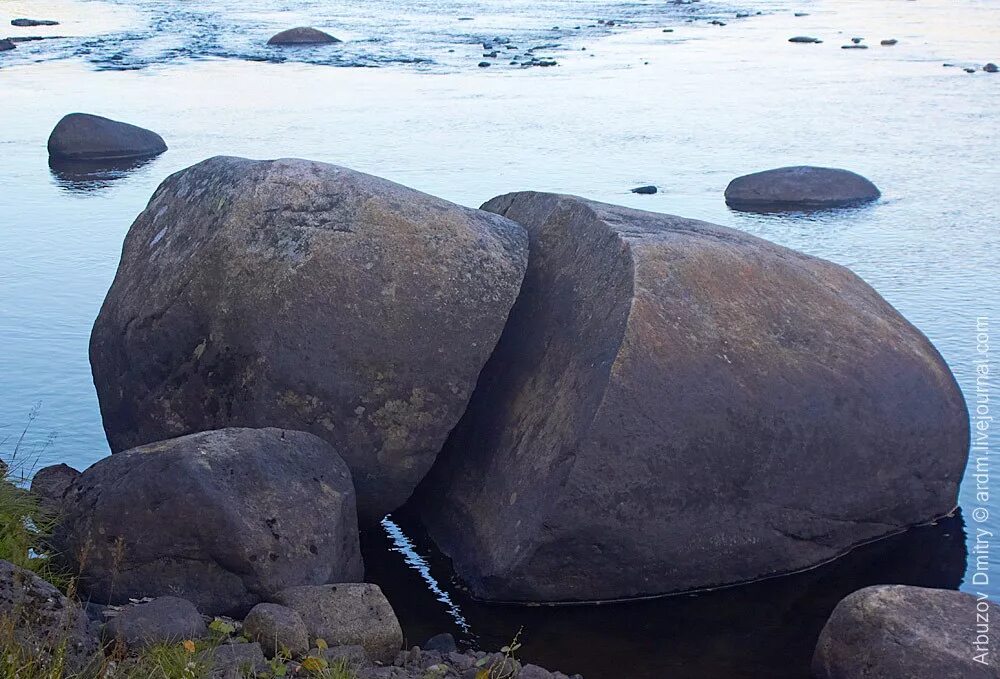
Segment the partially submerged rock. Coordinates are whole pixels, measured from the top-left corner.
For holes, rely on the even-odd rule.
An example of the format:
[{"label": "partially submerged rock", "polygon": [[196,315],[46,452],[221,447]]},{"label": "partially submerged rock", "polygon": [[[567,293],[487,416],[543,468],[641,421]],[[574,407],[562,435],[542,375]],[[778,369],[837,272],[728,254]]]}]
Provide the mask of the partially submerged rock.
[{"label": "partially submerged rock", "polygon": [[277,429],[228,429],[197,434],[147,445],[106,458],[86,470],[66,492],[64,519],[55,539],[80,579],[81,587],[97,603],[124,603],[129,599],[173,594],[191,600],[203,614],[239,614],[289,586],[360,580],[364,572],[359,549],[354,492],[348,467],[329,445],[311,434]]},{"label": "partially submerged rock", "polygon": [[15,43],[9,39],[0,39],[0,52],[11,50],[15,49],[16,47]]},{"label": "partially submerged rock", "polygon": [[328,44],[343,42],[332,35],[311,27],[298,27],[285,30],[273,35],[268,41],[267,45],[284,46],[305,45]]},{"label": "partially submerged rock", "polygon": [[150,601],[126,606],[120,610],[104,625],[102,633],[105,640],[111,644],[123,644],[125,648],[134,651],[162,644],[175,644],[190,639],[197,639],[206,635],[208,631],[204,620],[195,606],[187,600],[171,596],[163,596]]},{"label": "partially submerged rock", "polygon": [[414,500],[430,533],[478,598],[527,601],[606,600],[727,585],[808,568],[842,554],[854,546],[947,513],[954,509],[968,449],[968,414],[952,374],[930,342],[866,284],[847,269],[721,226],[558,195],[528,192],[497,197],[483,207],[523,223],[531,238],[531,257],[520,296],[466,412]]},{"label": "partially submerged rock", "polygon": [[898,585],[867,587],[852,594],[839,603],[821,633],[812,663],[812,672],[814,679],[842,679],[856,677],[871,679],[993,679],[1000,676],[1000,657],[991,649],[989,634],[978,629],[980,620],[993,620],[1000,611],[993,602],[986,598],[960,592]]},{"label": "partially submerged rock", "polygon": [[[62,664],[67,674],[83,673],[87,669],[95,670],[100,658],[99,639],[90,626],[83,610],[78,604],[64,596],[52,585],[32,573],[9,562],[0,560],[0,625],[11,634],[13,648],[5,647],[4,654],[19,653],[20,659],[35,663],[32,669],[38,671]],[[18,658],[9,658],[8,663],[18,663]]]},{"label": "partially submerged rock", "polygon": [[818,44],[823,42],[822,40],[814,37],[808,36],[793,36],[795,37],[789,38],[789,42],[794,43],[814,44]]},{"label": "partially submerged rock", "polygon": [[329,646],[358,645],[363,647],[369,659],[390,664],[403,645],[402,630],[392,608],[377,585],[364,583],[347,583],[321,586],[303,586],[286,589],[273,597],[274,602],[295,610],[302,616],[309,631],[311,642],[321,638]]},{"label": "partially submerged rock", "polygon": [[633,188],[631,191],[632,193],[639,194],[650,195],[658,193],[658,186],[650,185]]},{"label": "partially submerged rock", "polygon": [[465,208],[382,179],[336,166],[302,160],[255,161],[218,156],[173,175],[162,184],[126,236],[121,263],[91,336],[91,361],[106,431],[113,451],[192,432],[229,426],[282,426],[309,431],[331,442],[351,467],[362,514],[377,520],[403,503],[432,464],[444,440],[464,410],[481,369],[499,337],[526,267],[527,241],[523,228],[497,215]]},{"label": "partially submerged rock", "polygon": [[71,113],[62,118],[54,128],[48,140],[48,151],[51,158],[62,160],[102,160],[139,158],[157,155],[167,150],[164,140],[155,132],[133,125],[90,114],[80,113]]},{"label": "partially submerged rock", "polygon": [[857,205],[876,200],[881,195],[877,187],[868,179],[848,170],[807,166],[795,166],[769,170],[739,177],[730,182],[725,192],[725,199],[728,205],[735,209],[753,211],[790,210],[810,210]]},{"label": "partially submerged rock", "polygon": [[49,20],[41,20],[25,18],[17,18],[10,21],[11,25],[17,27],[30,27],[53,26],[58,25],[59,21]]}]

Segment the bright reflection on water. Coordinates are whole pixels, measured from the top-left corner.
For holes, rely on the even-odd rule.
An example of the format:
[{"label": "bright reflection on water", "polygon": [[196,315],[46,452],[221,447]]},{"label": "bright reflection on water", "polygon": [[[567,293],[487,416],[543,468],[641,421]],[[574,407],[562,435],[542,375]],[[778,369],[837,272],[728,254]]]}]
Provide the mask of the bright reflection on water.
[{"label": "bright reflection on water", "polygon": [[[651,3],[485,3],[476,6],[482,26],[458,25],[459,6],[401,1],[378,11],[363,3],[290,3],[287,14],[245,2],[230,15],[213,2],[183,9],[211,40],[180,38],[185,15],[167,16],[174,3],[36,2],[13,0],[1,12],[69,19],[49,33],[81,37],[26,43],[0,55],[0,153],[0,426],[0,439],[21,427],[34,402],[43,402],[27,446],[41,452],[40,464],[65,461],[81,468],[108,454],[86,357],[89,331],[116,268],[124,233],[165,176],[215,153],[262,158],[296,156],[344,164],[471,206],[516,189],[558,191],[721,223],[851,267],[936,343],[970,399],[974,397],[975,318],[986,315],[1000,337],[1000,203],[995,199],[1000,180],[1000,76],[941,66],[999,61],[1000,0],[871,2],[859,0],[760,1],[764,14],[718,26],[655,12]],[[725,592],[624,606],[583,609],[495,608],[476,605],[452,582],[449,570],[404,513],[365,533],[368,574],[389,589],[413,644],[438,631],[478,635],[486,644],[506,641],[523,623],[526,657],[593,677],[621,677],[624,662],[631,677],[804,677],[813,638],[836,599],[863,584],[895,581],[969,588],[960,519],[869,547],[821,570]],[[803,163],[847,167],[873,179],[885,196],[871,207],[809,215],[757,215],[728,211],[721,196],[731,177],[764,168]],[[155,129],[170,145],[168,153],[137,168],[49,168],[45,138],[61,115],[76,110],[106,115]],[[350,58],[388,60],[386,69],[329,68],[300,53],[292,63],[255,63],[257,39],[283,24],[336,22],[333,7],[358,20]],[[590,29],[561,38],[556,69],[476,68],[481,34],[511,33],[525,45],[577,17],[622,16],[632,11],[643,28]],[[788,36],[820,36],[821,45],[789,45]],[[965,483],[960,497],[967,515],[973,505],[973,483]],[[840,50],[854,36],[865,37],[871,50]],[[660,194],[637,197],[629,188],[656,183]],[[408,53],[431,59],[419,65],[392,64]],[[215,43],[229,45],[230,59],[213,59]],[[885,37],[901,41],[890,49],[877,45]],[[116,61],[136,70],[108,70]],[[42,450],[50,431],[59,438]]]}]

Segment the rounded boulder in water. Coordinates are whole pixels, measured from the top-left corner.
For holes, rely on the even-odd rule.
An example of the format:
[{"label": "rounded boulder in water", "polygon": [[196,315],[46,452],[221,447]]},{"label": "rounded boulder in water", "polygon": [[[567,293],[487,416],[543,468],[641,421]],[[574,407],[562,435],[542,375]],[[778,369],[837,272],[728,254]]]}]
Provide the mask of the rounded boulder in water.
[{"label": "rounded boulder in water", "polygon": [[278,426],[308,431],[330,442],[349,464],[358,493],[360,514],[378,520],[405,502],[434,461],[449,432],[462,415],[480,371],[495,346],[518,291],[527,261],[527,237],[522,226],[492,213],[466,208],[370,175],[327,164],[291,159],[264,162],[219,156],[166,178],[128,232],[118,270],[91,336],[91,363],[106,431],[113,451],[198,431],[235,426]]},{"label": "rounded boulder in water", "polygon": [[947,514],[954,509],[970,443],[968,413],[952,373],[929,341],[862,280],[845,268],[722,226],[559,195],[527,192],[497,197],[483,206],[525,225],[530,237],[529,268],[508,325],[466,412],[413,501],[433,539],[452,559],[458,573],[478,598],[528,602],[610,600],[735,584],[816,566],[868,541]]},{"label": "rounded boulder in water", "polygon": [[90,114],[72,112],[61,119],[51,133],[47,144],[50,158],[57,160],[116,160],[140,158],[157,155],[167,150],[164,140],[155,132],[133,125]]}]

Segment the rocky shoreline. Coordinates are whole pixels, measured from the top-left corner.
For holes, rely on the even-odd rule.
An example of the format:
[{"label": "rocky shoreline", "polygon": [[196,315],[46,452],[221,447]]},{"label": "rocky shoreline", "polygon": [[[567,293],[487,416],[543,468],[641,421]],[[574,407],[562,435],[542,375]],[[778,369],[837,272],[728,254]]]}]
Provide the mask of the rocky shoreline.
[{"label": "rocky shoreline", "polygon": [[[486,600],[529,604],[622,600],[750,582],[821,564],[858,545],[951,512],[969,447],[968,412],[953,377],[932,345],[869,287],[846,269],[716,225],[555,194],[524,192],[499,196],[474,211],[347,168],[294,159],[259,161],[217,156],[163,181],[126,236],[121,263],[91,336],[91,363],[112,454],[81,473],[64,465],[39,470],[30,490],[55,523],[44,545],[73,582],[68,598],[18,566],[7,564],[0,614],[14,617],[18,651],[114,677],[107,663],[141,664],[144,651],[166,643],[214,676],[349,671],[351,677],[535,678],[566,676],[517,661],[517,639],[497,653],[458,649],[446,635],[405,652],[402,628],[381,589],[364,581],[358,527],[406,504],[414,509],[474,595]],[[879,199],[880,191],[864,177],[836,168],[792,167],[736,178],[725,194],[734,209],[793,212],[835,209]],[[155,132],[104,118],[72,113],[57,125],[48,141],[52,160],[121,161],[163,153],[167,146]],[[857,644],[836,611],[817,651],[816,677],[837,677]],[[966,594],[934,594],[951,602],[950,621],[970,603]],[[873,646],[869,666],[897,661]],[[916,597],[914,625],[930,615]]]}]

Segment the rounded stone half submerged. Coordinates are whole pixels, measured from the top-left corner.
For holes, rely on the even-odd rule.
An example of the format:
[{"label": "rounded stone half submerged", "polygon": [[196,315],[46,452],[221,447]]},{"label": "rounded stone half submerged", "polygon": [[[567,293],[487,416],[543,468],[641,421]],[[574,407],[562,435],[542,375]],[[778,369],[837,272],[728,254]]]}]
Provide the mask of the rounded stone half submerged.
[{"label": "rounded stone half submerged", "polygon": [[297,27],[282,31],[276,34],[269,39],[267,45],[282,46],[331,44],[343,42],[332,35],[311,27]]},{"label": "rounded stone half submerged", "polygon": [[61,119],[50,134],[47,145],[50,158],[57,161],[67,161],[129,160],[154,156],[167,151],[167,146],[162,137],[155,132],[133,125],[86,113],[71,113]]},{"label": "rounded stone half submerged", "polygon": [[844,169],[803,166],[795,166],[774,169],[742,176],[731,181],[725,192],[726,203],[734,209],[746,211],[781,211],[814,210],[859,205],[879,199],[881,192],[871,181],[860,175]]},{"label": "rounded stone half submerged", "polygon": [[943,515],[954,509],[969,444],[968,413],[954,377],[931,343],[863,281],[847,269],[726,227],[560,195],[526,192],[497,197],[483,207],[523,224],[531,238],[529,264],[518,300],[466,412],[415,497],[414,505],[431,535],[477,598],[538,603],[615,600],[731,585],[806,569],[841,555],[853,547]]}]

